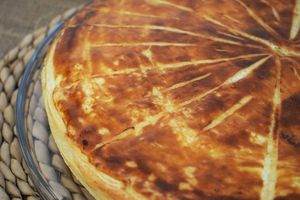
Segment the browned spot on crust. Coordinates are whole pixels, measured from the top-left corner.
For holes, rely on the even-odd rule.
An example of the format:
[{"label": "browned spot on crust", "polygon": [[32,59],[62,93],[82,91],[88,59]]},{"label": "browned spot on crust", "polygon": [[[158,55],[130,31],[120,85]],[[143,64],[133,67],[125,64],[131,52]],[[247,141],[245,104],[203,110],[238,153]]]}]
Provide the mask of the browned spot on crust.
[{"label": "browned spot on crust", "polygon": [[158,187],[160,191],[164,193],[166,192],[170,192],[176,190],[177,190],[178,186],[177,185],[171,184],[159,178],[155,180],[154,184]]},{"label": "browned spot on crust", "polygon": [[282,132],[281,135],[282,139],[283,139],[288,143],[293,146],[299,148],[300,146],[300,139],[296,137],[293,133],[286,132]]},{"label": "browned spot on crust", "polygon": [[[65,43],[66,43],[65,51],[68,51],[72,49],[76,44],[73,43],[78,42],[78,40],[76,40],[76,35],[80,30],[81,26],[77,26],[73,28],[69,28],[65,29],[64,37],[65,39],[61,40]],[[85,13],[81,16],[79,15],[75,18],[74,23],[77,24],[81,24],[88,20],[96,15],[96,12],[92,11],[90,12]]]},{"label": "browned spot on crust", "polygon": [[282,110],[282,120],[281,118],[282,125],[283,127],[287,127],[295,125],[300,125],[300,94],[298,93],[291,96],[285,100],[283,101]]},{"label": "browned spot on crust", "polygon": [[298,194],[290,194],[288,195],[275,198],[275,200],[298,200],[300,197],[300,195]]}]

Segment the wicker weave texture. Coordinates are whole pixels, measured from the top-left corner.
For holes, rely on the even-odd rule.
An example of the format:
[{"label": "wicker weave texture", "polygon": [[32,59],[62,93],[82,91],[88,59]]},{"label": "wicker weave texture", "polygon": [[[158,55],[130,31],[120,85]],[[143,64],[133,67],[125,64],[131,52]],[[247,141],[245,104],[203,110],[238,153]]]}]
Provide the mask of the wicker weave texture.
[{"label": "wicker weave texture", "polygon": [[[18,86],[25,66],[28,62],[39,44],[58,22],[65,19],[75,12],[79,8],[75,8],[69,10],[63,14],[53,19],[49,25],[41,28],[28,35],[20,42],[18,46],[11,50],[7,54],[0,62],[0,126],[1,130],[0,141],[0,200],[17,199],[26,199],[31,200],[40,199],[29,176],[27,167],[21,152],[17,136],[15,124],[15,106],[18,89]],[[36,88],[40,87],[40,80],[32,82],[32,90],[30,98],[34,100],[31,106],[34,109],[30,127],[34,135],[34,141],[31,143],[37,148],[45,148],[50,149],[49,155],[37,155],[37,161],[42,172],[53,188],[65,197],[76,200],[83,199],[93,199],[83,186],[75,179],[65,164],[58,151],[51,135],[46,133],[47,125],[45,113],[40,106],[40,99],[36,99],[34,93]],[[61,174],[59,176],[55,175],[57,171]],[[50,159],[45,161],[41,157]]]}]

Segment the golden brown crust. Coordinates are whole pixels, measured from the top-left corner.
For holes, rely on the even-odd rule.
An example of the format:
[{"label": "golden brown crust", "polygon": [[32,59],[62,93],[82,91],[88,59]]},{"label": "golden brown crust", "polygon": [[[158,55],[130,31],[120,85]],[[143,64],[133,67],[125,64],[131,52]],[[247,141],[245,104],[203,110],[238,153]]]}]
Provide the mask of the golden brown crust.
[{"label": "golden brown crust", "polygon": [[53,70],[53,65],[52,58],[54,53],[55,47],[55,43],[51,48],[45,62],[45,66],[43,70],[42,75],[43,91],[48,91],[43,93],[43,97],[45,104],[45,108],[47,112],[49,123],[51,127],[51,131],[54,137],[59,149],[63,156],[65,161],[76,176],[79,181],[89,190],[92,195],[98,199],[104,199],[108,200],[112,199],[123,199],[127,200],[136,199],[136,197],[131,195],[127,191],[127,193],[122,190],[124,186],[121,182],[99,171],[88,161],[88,157],[82,153],[80,149],[76,145],[66,134],[67,128],[63,121],[62,117],[57,110],[52,99],[52,96],[55,85],[55,82]]},{"label": "golden brown crust", "polygon": [[[49,56],[44,73],[44,92],[47,104],[53,106],[46,107],[52,130],[58,129],[58,123],[52,122],[55,118],[61,118],[60,126],[66,127],[53,137],[57,140],[66,139],[59,146],[67,162],[77,176],[81,176],[92,167],[95,171],[106,175],[119,184],[119,188],[104,188],[106,181],[88,182],[85,178],[81,179],[91,192],[98,190],[112,198],[123,199],[129,198],[172,199],[300,199],[300,193],[300,94],[300,15],[300,0],[233,0],[225,1],[213,0],[209,1],[177,0],[119,0],[109,1],[94,1],[69,21],[52,48],[53,54]],[[68,160],[65,153],[70,150],[62,148],[64,142],[86,160],[86,169],[74,171],[79,161],[75,159]],[[49,84],[49,72],[52,79]]]}]

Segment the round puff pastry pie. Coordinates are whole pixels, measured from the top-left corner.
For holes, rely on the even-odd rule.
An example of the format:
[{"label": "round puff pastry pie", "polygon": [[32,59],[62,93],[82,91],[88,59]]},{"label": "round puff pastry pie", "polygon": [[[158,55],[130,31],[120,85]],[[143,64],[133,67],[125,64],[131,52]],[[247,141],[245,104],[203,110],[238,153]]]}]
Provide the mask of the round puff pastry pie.
[{"label": "round puff pastry pie", "polygon": [[44,100],[53,136],[63,157],[74,174],[96,199],[137,200],[158,200],[162,199],[177,200],[227,200],[231,199],[300,200],[300,0],[294,0],[98,0],[91,3],[69,20],[49,51],[42,74]]}]

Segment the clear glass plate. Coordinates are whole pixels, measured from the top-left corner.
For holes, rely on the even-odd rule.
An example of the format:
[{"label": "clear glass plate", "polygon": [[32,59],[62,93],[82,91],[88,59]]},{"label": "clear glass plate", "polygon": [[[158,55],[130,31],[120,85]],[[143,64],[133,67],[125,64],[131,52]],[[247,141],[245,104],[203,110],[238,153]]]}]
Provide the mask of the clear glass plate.
[{"label": "clear glass plate", "polygon": [[16,123],[19,141],[24,158],[27,164],[30,177],[38,192],[41,198],[48,200],[87,199],[93,199],[83,187],[76,180],[64,162],[58,151],[50,131],[48,122],[42,99],[42,92],[40,76],[45,56],[51,43],[63,26],[65,22],[60,22],[48,34],[37,49],[25,69],[19,88],[16,105]]}]

